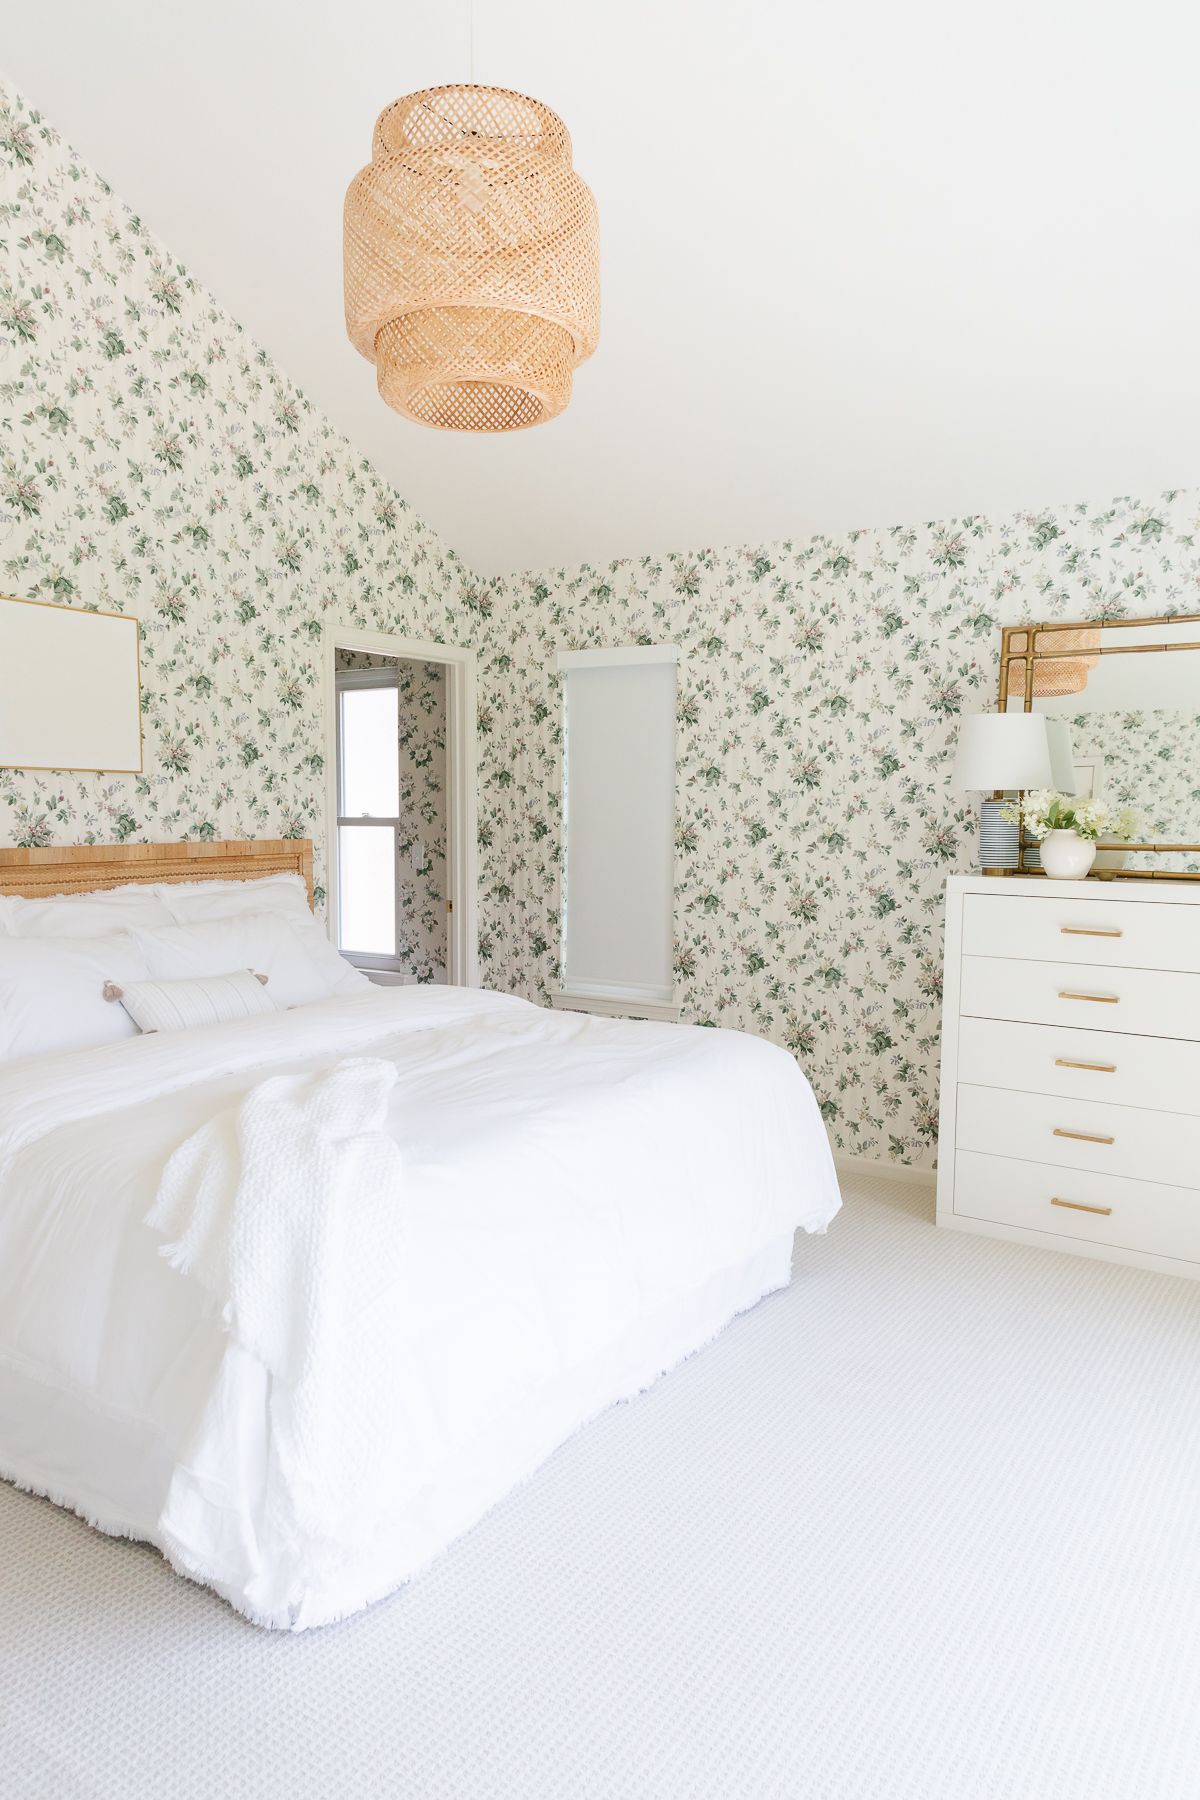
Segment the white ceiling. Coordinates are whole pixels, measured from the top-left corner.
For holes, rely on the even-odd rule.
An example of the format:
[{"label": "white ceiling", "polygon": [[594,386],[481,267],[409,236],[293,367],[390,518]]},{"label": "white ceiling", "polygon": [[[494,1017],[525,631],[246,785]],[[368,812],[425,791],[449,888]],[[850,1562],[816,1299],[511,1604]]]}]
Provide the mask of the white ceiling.
[{"label": "white ceiling", "polygon": [[769,0],[475,0],[476,79],[530,91],[562,112],[601,210],[604,312],[600,351],[577,373],[574,403],[557,422],[507,438],[464,438],[422,430],[389,412],[343,332],[339,211],[347,180],[367,158],[374,115],[401,91],[467,76],[468,0],[105,0],[4,8],[4,69],[469,563],[484,572],[739,542],[1200,483],[1200,189],[1199,10],[1190,0],[859,1],[841,5]]}]

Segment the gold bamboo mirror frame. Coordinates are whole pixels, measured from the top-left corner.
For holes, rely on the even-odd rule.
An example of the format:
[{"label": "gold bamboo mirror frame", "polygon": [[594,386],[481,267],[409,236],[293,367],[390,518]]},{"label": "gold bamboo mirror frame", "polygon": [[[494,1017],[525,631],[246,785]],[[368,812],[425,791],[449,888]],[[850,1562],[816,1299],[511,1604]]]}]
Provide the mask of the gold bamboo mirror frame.
[{"label": "gold bamboo mirror frame", "polygon": [[[1101,839],[1092,878],[1200,880],[1200,614],[1038,623],[1003,627],[997,710],[1039,711],[1068,722],[1079,789],[1136,809],[1147,835],[1123,844]],[[1038,863],[1023,835],[1019,871],[1032,873]]]}]

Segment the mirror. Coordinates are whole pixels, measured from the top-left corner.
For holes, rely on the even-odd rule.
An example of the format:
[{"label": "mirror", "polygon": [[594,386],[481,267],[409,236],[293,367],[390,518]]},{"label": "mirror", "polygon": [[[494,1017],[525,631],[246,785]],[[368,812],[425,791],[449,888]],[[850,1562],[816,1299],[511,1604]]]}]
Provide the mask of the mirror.
[{"label": "mirror", "polygon": [[1060,623],[1007,627],[1003,634],[999,703],[1002,710],[1034,710],[1064,721],[1069,729],[1078,793],[1094,793],[1115,807],[1132,806],[1139,816],[1138,838],[1129,846],[1101,845],[1095,866],[1098,875],[1200,877],[1200,614],[1151,619]]},{"label": "mirror", "polygon": [[121,773],[141,772],[142,759],[138,621],[134,617],[0,596],[0,767]]}]

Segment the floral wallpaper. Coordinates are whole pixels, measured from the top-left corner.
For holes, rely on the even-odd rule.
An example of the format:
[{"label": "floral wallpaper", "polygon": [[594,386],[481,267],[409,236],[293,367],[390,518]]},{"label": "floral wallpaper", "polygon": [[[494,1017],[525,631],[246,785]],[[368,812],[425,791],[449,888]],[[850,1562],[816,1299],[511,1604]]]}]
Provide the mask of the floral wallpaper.
[{"label": "floral wallpaper", "polygon": [[[1200,714],[1161,709],[1083,713],[1070,720],[1076,759],[1095,761],[1094,791],[1116,806],[1134,806],[1140,816],[1139,836],[1200,845]],[[1168,866],[1180,870],[1200,873],[1200,856],[1178,852]],[[1127,867],[1163,866],[1155,856],[1132,853],[1124,859]]]},{"label": "floral wallpaper", "polygon": [[1200,495],[1168,492],[1150,502],[1062,505],[989,521],[985,517],[518,575],[492,586],[495,613],[509,621],[503,648],[490,652],[486,726],[492,748],[482,774],[481,813],[487,849],[486,951],[494,984],[543,995],[557,978],[561,786],[559,689],[553,649],[656,640],[680,645],[675,956],[685,1018],[755,1031],[793,1049],[814,1085],[838,1150],[927,1167],[935,1160],[944,880],[975,865],[977,798],[952,791],[949,768],[960,715],[995,704],[1002,623],[1200,610]]},{"label": "floral wallpaper", "polygon": [[340,649],[334,655],[337,669],[396,667],[399,693],[400,860],[398,874],[398,955],[418,982],[445,982],[447,971],[447,879],[446,698],[444,666]]},{"label": "floral wallpaper", "polygon": [[0,771],[0,843],[311,834],[323,874],[324,730],[320,673],[330,624],[359,625],[478,650],[481,959],[487,983],[540,1000],[558,978],[562,701],[552,663],[555,648],[656,640],[681,645],[677,809],[676,965],[685,1018],[762,1033],[795,1051],[817,1091],[837,1149],[926,1166],[935,1159],[943,879],[973,866],[976,803],[949,788],[949,761],[959,715],[993,703],[1002,622],[1200,610],[1200,500],[1180,493],[718,550],[711,549],[478,582],[41,118],[0,84],[0,587],[22,596],[135,613],[142,620],[146,771],[140,778]]},{"label": "floral wallpaper", "polygon": [[474,586],[456,557],[35,112],[0,83],[0,593],[136,614],[141,621],[145,772],[141,777],[0,771],[0,842],[33,845],[52,842],[252,836],[315,836],[318,886],[323,882],[324,736],[321,687],[325,635],[329,622],[400,631],[434,641],[462,641],[478,620]]}]

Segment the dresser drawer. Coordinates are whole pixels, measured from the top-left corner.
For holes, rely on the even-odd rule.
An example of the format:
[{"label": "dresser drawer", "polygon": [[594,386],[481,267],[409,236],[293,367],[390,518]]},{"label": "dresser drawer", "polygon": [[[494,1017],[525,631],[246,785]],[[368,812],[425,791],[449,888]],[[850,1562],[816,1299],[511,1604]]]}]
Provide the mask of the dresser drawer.
[{"label": "dresser drawer", "polygon": [[1027,895],[966,895],[963,904],[963,953],[1029,960],[1080,963],[1103,968],[1136,968],[1200,972],[1200,906],[1181,902],[1152,903],[1081,897],[1063,899],[1038,893],[1036,887]]},{"label": "dresser drawer", "polygon": [[1200,1116],[1200,1043],[974,1017],[963,1017],[959,1023],[957,1078],[958,1082]]},{"label": "dresser drawer", "polygon": [[960,1149],[1029,1160],[1069,1168],[1200,1189],[1200,1117],[1147,1110],[960,1084],[957,1096],[957,1142]]},{"label": "dresser drawer", "polygon": [[967,954],[962,958],[960,1011],[968,1015],[1034,1023],[1063,1024],[1086,1029],[1200,1041],[1200,974],[1176,973],[1158,970],[1105,968],[1101,966],[1048,961],[1028,961]]},{"label": "dresser drawer", "polygon": [[1049,1164],[963,1151],[955,1158],[954,1214],[1046,1233],[1048,1242],[1057,1237],[1200,1262],[1200,1192],[1120,1177],[1057,1168]]}]

